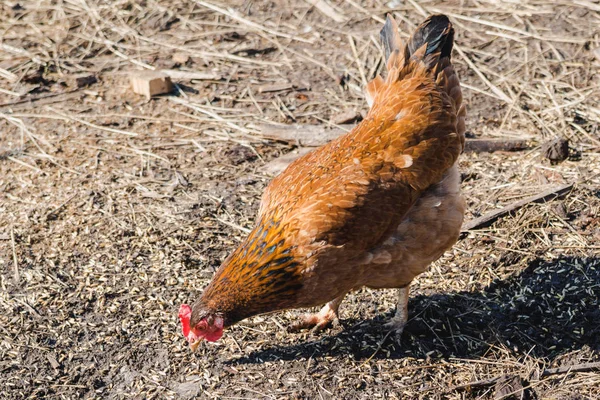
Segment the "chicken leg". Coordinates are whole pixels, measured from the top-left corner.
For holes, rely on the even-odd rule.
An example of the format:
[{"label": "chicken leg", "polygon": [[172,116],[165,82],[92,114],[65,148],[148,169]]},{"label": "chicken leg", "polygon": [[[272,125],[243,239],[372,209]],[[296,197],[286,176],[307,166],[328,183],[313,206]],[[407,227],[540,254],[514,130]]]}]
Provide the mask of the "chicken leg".
[{"label": "chicken leg", "polygon": [[291,331],[298,331],[304,329],[312,329],[314,331],[320,331],[327,327],[333,322],[338,320],[338,309],[346,294],[344,294],[327,303],[318,313],[312,314],[305,314],[301,319],[301,320],[293,324],[290,328]]},{"label": "chicken leg", "polygon": [[395,331],[395,335],[398,341],[399,341],[408,318],[408,311],[407,307],[409,298],[409,284],[403,287],[398,289],[398,301],[395,316],[391,318],[391,320],[384,325],[386,328],[390,328],[393,331]]}]

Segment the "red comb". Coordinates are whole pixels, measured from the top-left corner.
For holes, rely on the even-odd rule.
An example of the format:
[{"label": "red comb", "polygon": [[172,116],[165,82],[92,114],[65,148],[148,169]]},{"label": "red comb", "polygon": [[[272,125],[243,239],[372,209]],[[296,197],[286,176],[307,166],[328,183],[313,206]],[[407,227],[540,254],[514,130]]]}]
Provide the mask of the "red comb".
[{"label": "red comb", "polygon": [[178,316],[181,322],[182,326],[183,335],[187,338],[188,335],[190,331],[190,322],[192,311],[190,306],[186,304],[182,304],[180,307]]}]

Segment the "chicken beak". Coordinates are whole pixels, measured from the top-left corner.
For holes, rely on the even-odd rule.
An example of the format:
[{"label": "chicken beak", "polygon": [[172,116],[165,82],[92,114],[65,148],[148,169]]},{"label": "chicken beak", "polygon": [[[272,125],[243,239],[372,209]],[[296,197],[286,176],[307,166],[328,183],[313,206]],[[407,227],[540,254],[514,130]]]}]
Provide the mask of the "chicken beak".
[{"label": "chicken beak", "polygon": [[195,352],[199,345],[202,340],[202,338],[198,338],[198,339],[194,341],[189,343],[190,347],[193,353],[194,352]]}]

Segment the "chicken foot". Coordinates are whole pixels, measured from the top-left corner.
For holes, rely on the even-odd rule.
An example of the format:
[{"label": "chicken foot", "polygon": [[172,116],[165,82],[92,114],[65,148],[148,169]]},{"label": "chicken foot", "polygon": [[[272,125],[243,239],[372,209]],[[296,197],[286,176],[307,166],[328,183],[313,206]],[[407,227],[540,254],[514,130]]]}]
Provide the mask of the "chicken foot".
[{"label": "chicken foot", "polygon": [[408,311],[409,289],[409,285],[398,289],[398,301],[395,314],[393,318],[383,326],[390,329],[395,332],[396,339],[399,341],[407,321],[408,317]]},{"label": "chicken foot", "polygon": [[312,314],[306,314],[297,322],[293,324],[290,328],[291,331],[298,331],[304,329],[311,329],[315,332],[323,330],[331,324],[336,322],[338,319],[338,309],[346,294],[344,294],[327,303],[318,313]]}]

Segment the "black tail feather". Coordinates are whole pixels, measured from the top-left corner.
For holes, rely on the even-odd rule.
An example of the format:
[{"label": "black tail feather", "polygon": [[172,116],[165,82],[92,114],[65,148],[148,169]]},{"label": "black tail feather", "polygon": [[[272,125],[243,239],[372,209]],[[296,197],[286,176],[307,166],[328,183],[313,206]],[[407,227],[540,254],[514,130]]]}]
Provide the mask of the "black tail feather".
[{"label": "black tail feather", "polygon": [[438,52],[440,53],[440,58],[450,57],[453,45],[454,30],[447,16],[443,15],[433,15],[428,18],[418,27],[406,46],[405,60],[408,60],[413,53],[425,44],[427,44],[425,56]]},{"label": "black tail feather", "polygon": [[427,45],[424,57],[432,54],[439,53],[439,60],[446,57],[450,58],[453,45],[454,30],[447,16],[443,15],[432,15],[419,25],[405,47],[402,49],[402,42],[399,35],[397,25],[389,14],[386,21],[380,33],[380,38],[385,51],[385,59],[388,60],[391,53],[397,50],[401,52],[404,51],[404,62],[408,63],[414,53],[425,44]]}]

